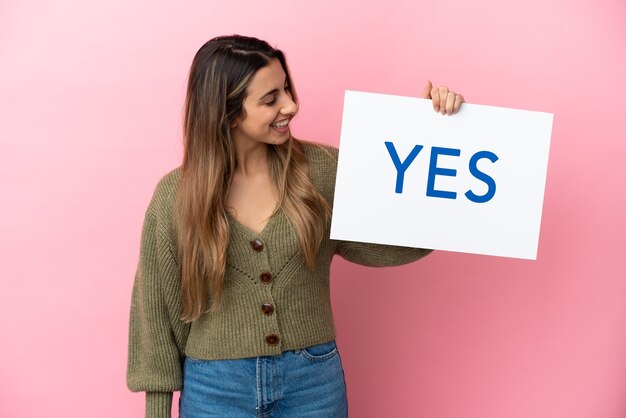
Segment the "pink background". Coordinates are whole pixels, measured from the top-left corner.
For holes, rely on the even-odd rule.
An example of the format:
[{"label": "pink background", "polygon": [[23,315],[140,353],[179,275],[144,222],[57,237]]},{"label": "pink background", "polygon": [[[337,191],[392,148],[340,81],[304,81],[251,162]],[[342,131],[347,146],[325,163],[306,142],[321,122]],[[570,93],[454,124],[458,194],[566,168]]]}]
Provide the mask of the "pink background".
[{"label": "pink background", "polygon": [[128,311],[144,212],[158,178],[181,162],[181,113],[187,72],[194,53],[210,36],[239,32],[260,37],[286,51],[302,104],[294,131],[299,137],[338,145],[344,89],[419,96],[427,78],[463,94],[468,102],[555,113],[538,260],[532,261],[439,252],[418,263],[394,269],[370,269],[338,261],[334,264],[333,297],[340,347],[346,369],[351,417],[490,418],[624,418],[626,414],[626,176],[623,166],[626,132],[624,101],[626,97],[626,4],[623,0],[411,1],[378,2],[208,1],[165,2],[147,1],[13,1],[0,2],[0,119],[2,198],[0,209],[0,417],[138,417],[143,415],[143,395],[130,393],[125,386]]}]

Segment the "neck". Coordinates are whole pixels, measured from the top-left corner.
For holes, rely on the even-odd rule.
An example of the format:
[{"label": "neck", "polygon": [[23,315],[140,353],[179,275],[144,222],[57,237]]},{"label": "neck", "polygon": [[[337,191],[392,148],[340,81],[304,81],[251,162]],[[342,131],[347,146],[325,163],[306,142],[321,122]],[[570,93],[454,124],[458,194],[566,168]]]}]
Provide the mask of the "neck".
[{"label": "neck", "polygon": [[268,148],[267,150],[268,145],[263,143],[247,143],[243,144],[239,141],[235,141],[235,150],[237,165],[235,173],[247,177],[254,176],[258,174],[266,174],[268,170],[267,158]]}]

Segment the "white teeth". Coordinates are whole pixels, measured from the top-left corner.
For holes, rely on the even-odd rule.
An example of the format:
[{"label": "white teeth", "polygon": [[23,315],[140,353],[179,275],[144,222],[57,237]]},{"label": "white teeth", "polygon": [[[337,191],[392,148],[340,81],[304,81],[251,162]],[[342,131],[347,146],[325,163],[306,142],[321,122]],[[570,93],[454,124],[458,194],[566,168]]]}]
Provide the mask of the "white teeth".
[{"label": "white teeth", "polygon": [[286,120],[285,120],[278,122],[272,124],[272,126],[279,128],[283,128],[286,127],[289,121],[287,118]]}]

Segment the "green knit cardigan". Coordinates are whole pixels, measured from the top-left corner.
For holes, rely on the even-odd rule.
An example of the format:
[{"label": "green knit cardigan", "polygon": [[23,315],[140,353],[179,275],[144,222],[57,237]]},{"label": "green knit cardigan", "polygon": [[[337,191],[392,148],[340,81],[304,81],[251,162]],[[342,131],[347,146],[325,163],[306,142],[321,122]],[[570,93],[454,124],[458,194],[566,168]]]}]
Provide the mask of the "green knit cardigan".
[{"label": "green knit cardigan", "polygon": [[[218,312],[204,315],[190,324],[180,320],[180,292],[181,270],[176,255],[176,232],[173,220],[176,193],[180,174],[180,166],[167,174],[159,181],[146,212],[142,232],[139,264],[136,272],[131,304],[127,382],[131,391],[146,391],[146,418],[171,417],[172,392],[182,389],[182,362],[186,356],[201,359],[231,359],[275,355],[287,350],[298,349],[335,339],[335,331],[330,300],[329,271],[333,255],[338,254],[349,261],[370,266],[392,266],[412,262],[428,254],[431,250],[339,241],[329,239],[330,224],[317,257],[317,264],[313,271],[306,268],[297,237],[283,210],[277,210],[261,233],[255,234],[228,215],[230,230],[222,305]],[[309,164],[310,178],[324,198],[332,205],[334,193],[338,149],[302,141]],[[263,304],[272,304],[272,313],[262,310]]]}]

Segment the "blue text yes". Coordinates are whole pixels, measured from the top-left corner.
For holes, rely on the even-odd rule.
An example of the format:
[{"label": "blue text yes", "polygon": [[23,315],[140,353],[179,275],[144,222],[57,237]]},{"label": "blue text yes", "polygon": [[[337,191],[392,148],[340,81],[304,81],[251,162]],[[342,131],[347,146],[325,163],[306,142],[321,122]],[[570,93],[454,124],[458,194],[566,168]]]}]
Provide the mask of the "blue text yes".
[{"label": "blue text yes", "polygon": [[[461,153],[460,149],[440,147],[432,147],[431,151],[426,193],[427,196],[432,197],[451,199],[456,199],[457,193],[452,191],[437,190],[434,188],[435,182],[436,175],[456,177],[456,169],[444,168],[437,166],[438,155],[454,156],[458,157]],[[488,189],[484,195],[477,195],[469,189],[464,195],[471,201],[477,203],[486,203],[494,197],[496,190],[496,184],[493,178],[477,169],[477,162],[482,159],[487,159],[494,163],[498,160],[497,155],[489,151],[479,151],[472,156],[469,162],[469,171],[473,176],[487,185]],[[405,159],[401,162],[393,143],[386,141],[385,145],[394,164],[397,171],[395,193],[402,193],[405,172],[418,155],[423,148],[423,145],[416,145]]]}]

